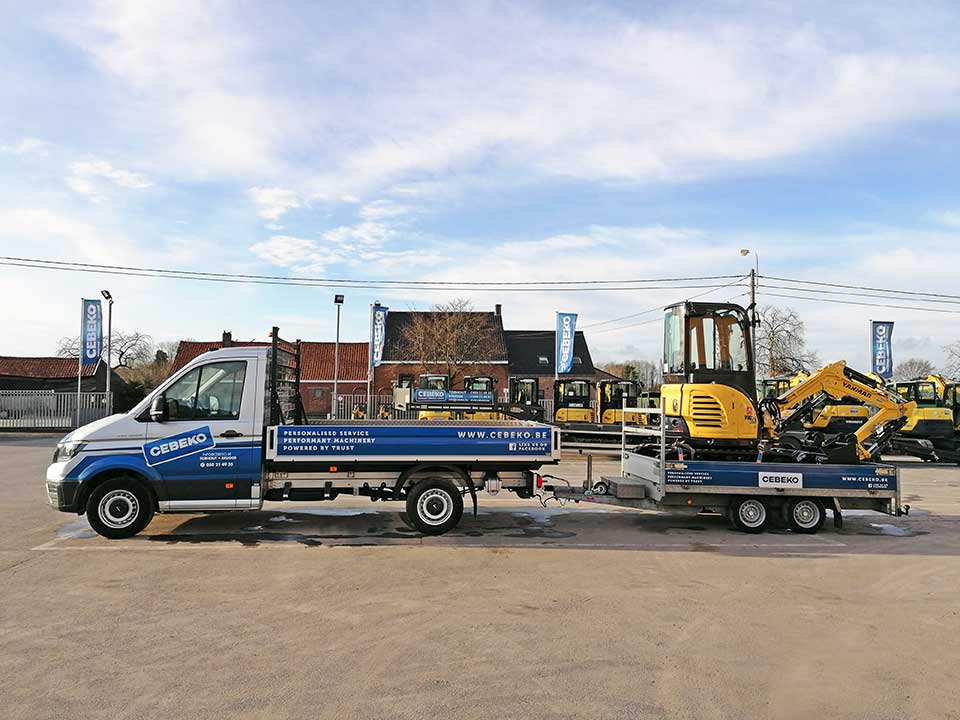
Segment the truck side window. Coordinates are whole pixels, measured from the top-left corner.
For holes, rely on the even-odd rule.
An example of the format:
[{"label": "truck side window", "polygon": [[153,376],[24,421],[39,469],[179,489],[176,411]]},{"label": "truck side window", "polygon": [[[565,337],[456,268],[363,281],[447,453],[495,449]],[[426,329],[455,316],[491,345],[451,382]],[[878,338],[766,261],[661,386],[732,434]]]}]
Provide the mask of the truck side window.
[{"label": "truck side window", "polygon": [[200,372],[199,368],[195,368],[173,383],[164,393],[167,405],[170,420],[189,420],[194,419],[195,403]]},{"label": "truck side window", "polygon": [[240,409],[246,366],[244,361],[212,363],[200,367],[200,379],[196,402],[195,419],[239,419]]}]

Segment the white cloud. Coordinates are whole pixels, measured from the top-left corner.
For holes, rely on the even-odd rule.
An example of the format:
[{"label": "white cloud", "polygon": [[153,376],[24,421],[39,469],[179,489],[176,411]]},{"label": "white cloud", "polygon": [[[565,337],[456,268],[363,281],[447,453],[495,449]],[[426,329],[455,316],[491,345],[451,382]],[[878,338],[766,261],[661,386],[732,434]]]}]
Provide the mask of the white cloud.
[{"label": "white cloud", "polygon": [[108,162],[104,160],[90,160],[71,163],[67,184],[73,191],[86,196],[96,203],[101,201],[104,182],[110,183],[118,187],[128,189],[143,189],[152,187],[153,183],[142,174],[114,167]]},{"label": "white cloud", "polygon": [[302,201],[298,193],[291,189],[276,187],[251,187],[247,193],[259,208],[258,215],[263,218],[274,221],[278,219],[289,210],[302,207]]},{"label": "white cloud", "polygon": [[15,143],[9,144],[0,144],[0,153],[6,153],[16,155],[46,155],[51,143],[37,138],[28,137],[22,139]]},{"label": "white cloud", "polygon": [[950,210],[948,211],[943,211],[932,214],[933,220],[947,227],[960,229],[960,210]]}]

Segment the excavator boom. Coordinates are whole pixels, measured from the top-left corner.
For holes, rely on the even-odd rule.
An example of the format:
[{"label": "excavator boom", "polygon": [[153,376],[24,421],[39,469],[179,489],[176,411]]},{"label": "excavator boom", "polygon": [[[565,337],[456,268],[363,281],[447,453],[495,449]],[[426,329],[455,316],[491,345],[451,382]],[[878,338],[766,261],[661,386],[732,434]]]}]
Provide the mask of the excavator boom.
[{"label": "excavator boom", "polygon": [[[870,447],[866,444],[874,434],[889,436],[917,406],[915,402],[905,402],[898,396],[888,391],[873,379],[846,366],[846,362],[838,361],[822,368],[776,398],[767,398],[761,402],[765,435],[773,437],[799,414],[804,412],[826,396],[838,400],[854,398],[877,410],[852,434],[859,460],[869,460],[875,455],[876,447]],[[792,409],[791,415],[785,419],[781,417],[781,410]]]}]

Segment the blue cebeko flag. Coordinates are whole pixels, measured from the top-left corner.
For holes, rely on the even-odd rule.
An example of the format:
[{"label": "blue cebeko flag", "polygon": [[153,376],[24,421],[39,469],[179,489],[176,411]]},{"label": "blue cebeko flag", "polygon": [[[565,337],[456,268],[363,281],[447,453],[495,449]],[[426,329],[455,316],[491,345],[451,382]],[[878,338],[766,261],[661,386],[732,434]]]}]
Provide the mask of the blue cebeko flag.
[{"label": "blue cebeko flag", "polygon": [[890,379],[893,374],[892,343],[893,321],[871,321],[871,344],[872,372],[883,378]]},{"label": "blue cebeko flag", "polygon": [[561,313],[557,312],[556,342],[556,374],[570,373],[573,365],[575,333],[577,314],[573,313]]},{"label": "blue cebeko flag", "polygon": [[83,299],[82,306],[82,322],[80,338],[80,353],[82,365],[96,364],[102,355],[102,313],[100,300]]},{"label": "blue cebeko flag", "polygon": [[385,342],[386,328],[386,321],[389,307],[380,305],[374,305],[371,318],[371,341],[370,345],[371,359],[371,367],[377,367],[381,364]]}]

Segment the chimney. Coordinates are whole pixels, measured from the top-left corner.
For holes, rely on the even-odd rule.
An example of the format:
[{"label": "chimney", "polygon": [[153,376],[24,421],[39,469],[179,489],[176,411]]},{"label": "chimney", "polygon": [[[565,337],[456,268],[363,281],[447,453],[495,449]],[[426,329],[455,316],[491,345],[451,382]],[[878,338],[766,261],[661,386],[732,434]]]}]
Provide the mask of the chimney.
[{"label": "chimney", "polygon": [[502,305],[498,302],[495,306],[495,314],[500,317],[502,309]]},{"label": "chimney", "polygon": [[223,331],[222,336],[222,347],[232,347],[232,335],[231,331]]}]

